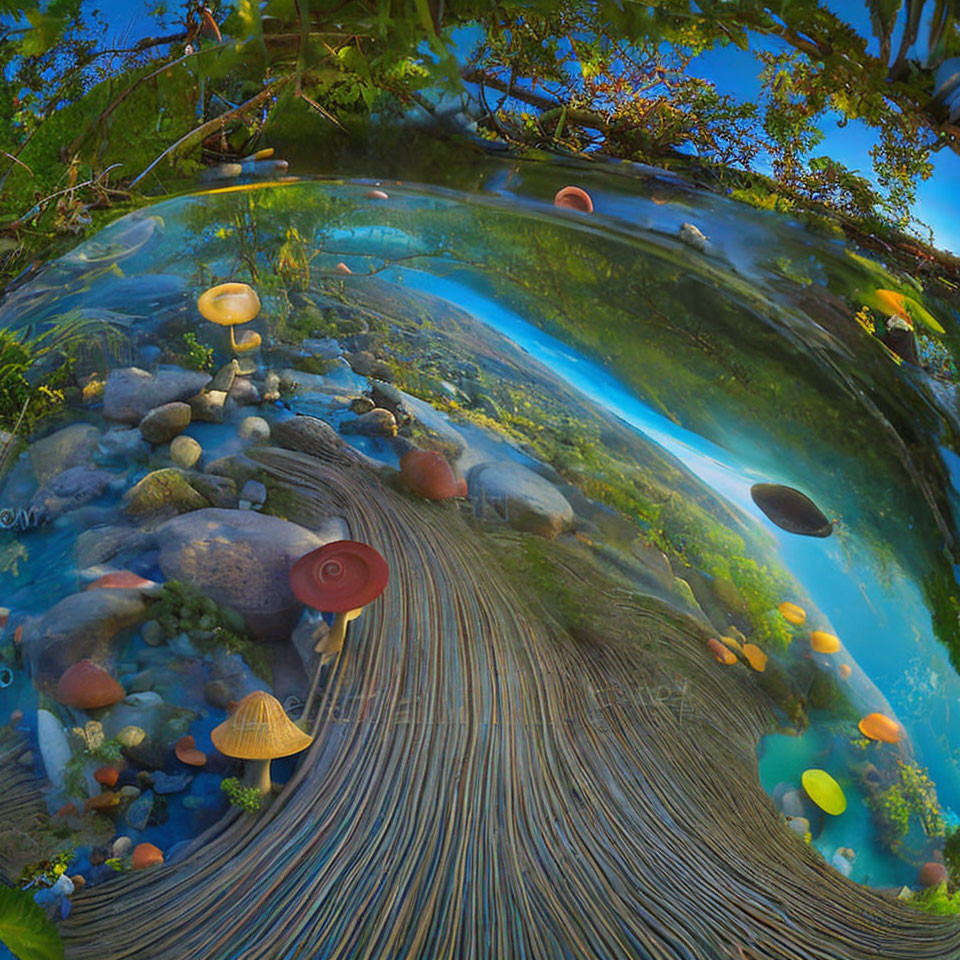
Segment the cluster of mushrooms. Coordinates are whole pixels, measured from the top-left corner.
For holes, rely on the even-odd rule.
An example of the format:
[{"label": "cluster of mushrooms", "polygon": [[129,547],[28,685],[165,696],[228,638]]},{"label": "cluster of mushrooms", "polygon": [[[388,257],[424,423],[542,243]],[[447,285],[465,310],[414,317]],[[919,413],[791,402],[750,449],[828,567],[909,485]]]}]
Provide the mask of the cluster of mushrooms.
[{"label": "cluster of mushrooms", "polygon": [[301,603],[316,610],[334,614],[333,625],[316,642],[315,651],[320,657],[299,726],[290,720],[279,701],[263,690],[253,691],[237,704],[224,722],[212,730],[211,739],[215,747],[226,756],[251,762],[247,772],[248,783],[266,796],[272,789],[270,761],[298,753],[310,745],[314,738],[305,731],[323,668],[340,656],[345,639],[347,624],[358,617],[364,608],[382,594],[388,582],[388,568],[385,560],[373,547],[357,541],[342,540],[327,544],[301,557],[291,568],[290,581],[294,594]]}]

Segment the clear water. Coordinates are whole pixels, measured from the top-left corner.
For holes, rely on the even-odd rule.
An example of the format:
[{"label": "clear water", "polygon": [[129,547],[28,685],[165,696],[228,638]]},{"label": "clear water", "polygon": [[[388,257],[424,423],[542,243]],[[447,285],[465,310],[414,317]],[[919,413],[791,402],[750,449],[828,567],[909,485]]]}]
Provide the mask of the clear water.
[{"label": "clear water", "polygon": [[[581,169],[505,162],[484,167],[480,188],[468,193],[410,183],[381,185],[389,199],[369,199],[370,183],[302,180],[177,196],[113,224],[0,302],[0,324],[36,333],[68,310],[100,311],[124,333],[114,364],[172,362],[187,331],[215,349],[218,368],[231,357],[225,331],[200,319],[195,298],[212,284],[239,279],[256,287],[264,308],[251,326],[264,337],[255,378],[275,369],[284,383],[280,402],[234,410],[223,424],[194,423],[185,431],[203,446],[205,463],[246,450],[236,425],[251,412],[278,423],[299,414],[321,417],[338,429],[354,417],[346,403],[370,385],[341,358],[304,370],[304,340],[332,337],[344,355],[368,348],[388,361],[420,430],[445,443],[457,474],[488,461],[512,461],[534,468],[572,501],[576,520],[559,540],[617,562],[634,589],[693,619],[696,644],[735,627],[769,654],[766,674],[722,665],[768,704],[767,734],[758,742],[758,782],[773,797],[810,767],[826,768],[844,788],[849,805],[843,816],[814,815],[813,845],[829,863],[841,846],[854,849],[850,878],[877,888],[915,885],[917,869],[943,842],[924,835],[916,816],[897,851],[882,846],[861,769],[873,762],[888,786],[897,775],[897,759],[927,768],[947,821],[960,809],[960,681],[950,659],[960,652],[960,629],[947,597],[956,595],[954,513],[960,481],[953,387],[908,364],[899,365],[853,319],[864,293],[909,281],[889,275],[874,254],[785,219],[757,212],[634,167]],[[74,542],[85,527],[117,518],[122,491],[165,460],[159,447],[145,463],[103,462],[117,477],[116,489],[51,525],[16,535],[30,554],[1,577],[11,628],[84,586],[96,571],[78,570]],[[176,846],[200,835],[228,810],[214,774],[201,773],[188,792],[171,797],[167,822],[136,833],[176,861]],[[799,536],[775,526],[750,498],[755,483],[780,483],[804,491],[835,525],[828,539]],[[202,698],[210,663],[199,658],[163,696],[199,714],[188,730],[212,754],[209,731],[227,716]],[[13,683],[0,691],[0,711],[24,710],[20,729],[35,737],[37,693],[25,670],[16,669]],[[856,719],[876,710],[898,720],[906,734],[900,745],[857,745]],[[391,439],[344,434],[346,440],[390,475],[405,449]],[[272,648],[278,696],[305,696],[309,680],[282,647]],[[4,482],[1,505],[21,506],[35,489],[26,452]],[[553,193],[568,181],[591,192],[596,212],[589,216],[553,207]],[[96,885],[112,878],[89,864],[94,844],[81,843],[72,870]],[[116,661],[141,666],[151,651],[134,629]],[[840,636],[839,654],[815,654],[808,645],[811,628]],[[923,301],[949,330],[958,319],[956,309],[929,293]],[[104,428],[101,407],[92,403],[39,432],[79,419]],[[800,604],[808,613],[805,627],[791,627],[776,609],[783,600]],[[693,222],[710,240],[703,251],[677,237],[684,222]],[[128,566],[143,577],[164,579],[149,551]],[[274,766],[277,781],[292,777],[296,759]],[[51,813],[65,801],[61,791],[46,790]],[[478,379],[490,405],[467,395]],[[665,579],[654,551],[665,551],[671,565]]]}]

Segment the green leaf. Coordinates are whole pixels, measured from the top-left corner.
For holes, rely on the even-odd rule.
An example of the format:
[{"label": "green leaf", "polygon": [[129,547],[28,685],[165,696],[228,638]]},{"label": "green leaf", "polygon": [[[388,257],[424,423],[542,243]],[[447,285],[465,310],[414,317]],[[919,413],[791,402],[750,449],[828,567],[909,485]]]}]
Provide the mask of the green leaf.
[{"label": "green leaf", "polygon": [[21,44],[21,50],[25,56],[34,56],[43,54],[56,43],[66,23],[63,18],[50,16],[41,13],[37,10],[30,10],[25,15],[33,28],[24,34]]},{"label": "green leaf", "polygon": [[64,949],[57,929],[27,892],[0,886],[0,939],[19,960],[64,960]]}]

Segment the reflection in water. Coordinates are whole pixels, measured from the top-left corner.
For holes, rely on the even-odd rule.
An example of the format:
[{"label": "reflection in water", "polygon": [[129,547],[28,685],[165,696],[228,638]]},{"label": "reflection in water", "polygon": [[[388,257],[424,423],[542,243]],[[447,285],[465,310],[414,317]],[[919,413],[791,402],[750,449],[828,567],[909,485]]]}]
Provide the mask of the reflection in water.
[{"label": "reflection in water", "polygon": [[[15,728],[36,745],[32,768],[10,807],[76,847],[71,871],[90,886],[63,929],[75,957],[127,957],[135,940],[151,956],[229,956],[257,938],[285,957],[298,937],[330,945],[323,956],[726,956],[752,941],[782,957],[859,957],[858,920],[877,901],[842,879],[895,889],[933,875],[960,802],[956,592],[949,448],[958,438],[941,405],[949,388],[903,360],[905,347],[879,338],[875,318],[906,312],[905,278],[804,228],[671,185],[586,171],[572,193],[552,168],[492,165],[485,195],[399,185],[297,182],[179,197],[117,222],[0,302],[0,324],[38,334],[67,313],[99,314],[122,339],[81,355],[69,417],[43,424],[3,480],[5,601],[11,608],[2,708],[24,711]],[[289,568],[333,541],[358,541],[385,557],[390,578],[376,595],[299,604]],[[127,696],[86,710],[56,698],[57,677],[88,658]],[[892,900],[885,908],[891,956],[943,956],[908,952],[917,916]],[[197,922],[160,921],[148,904],[185,897]],[[927,350],[945,305],[929,297],[914,339]],[[224,751],[210,743],[255,707],[263,716]],[[241,881],[225,905],[221,877],[260,877],[258,890]],[[296,730],[298,757],[264,740]],[[40,859],[19,851],[0,859],[4,872]],[[43,503],[44,526],[16,521]],[[27,848],[42,848],[39,828],[23,829]],[[238,760],[263,762],[247,783]]]}]

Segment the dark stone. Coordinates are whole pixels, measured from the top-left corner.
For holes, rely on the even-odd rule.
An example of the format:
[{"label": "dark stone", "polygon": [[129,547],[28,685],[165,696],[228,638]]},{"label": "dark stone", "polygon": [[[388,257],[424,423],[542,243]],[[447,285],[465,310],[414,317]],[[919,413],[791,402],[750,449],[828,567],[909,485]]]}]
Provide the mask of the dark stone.
[{"label": "dark stone", "polygon": [[778,484],[756,484],[751,487],[751,495],[754,502],[770,521],[788,532],[812,537],[825,538],[830,536],[833,529],[830,521],[809,497],[794,488]]},{"label": "dark stone", "polygon": [[896,328],[888,328],[881,340],[892,352],[911,364],[919,364],[914,331]]}]

